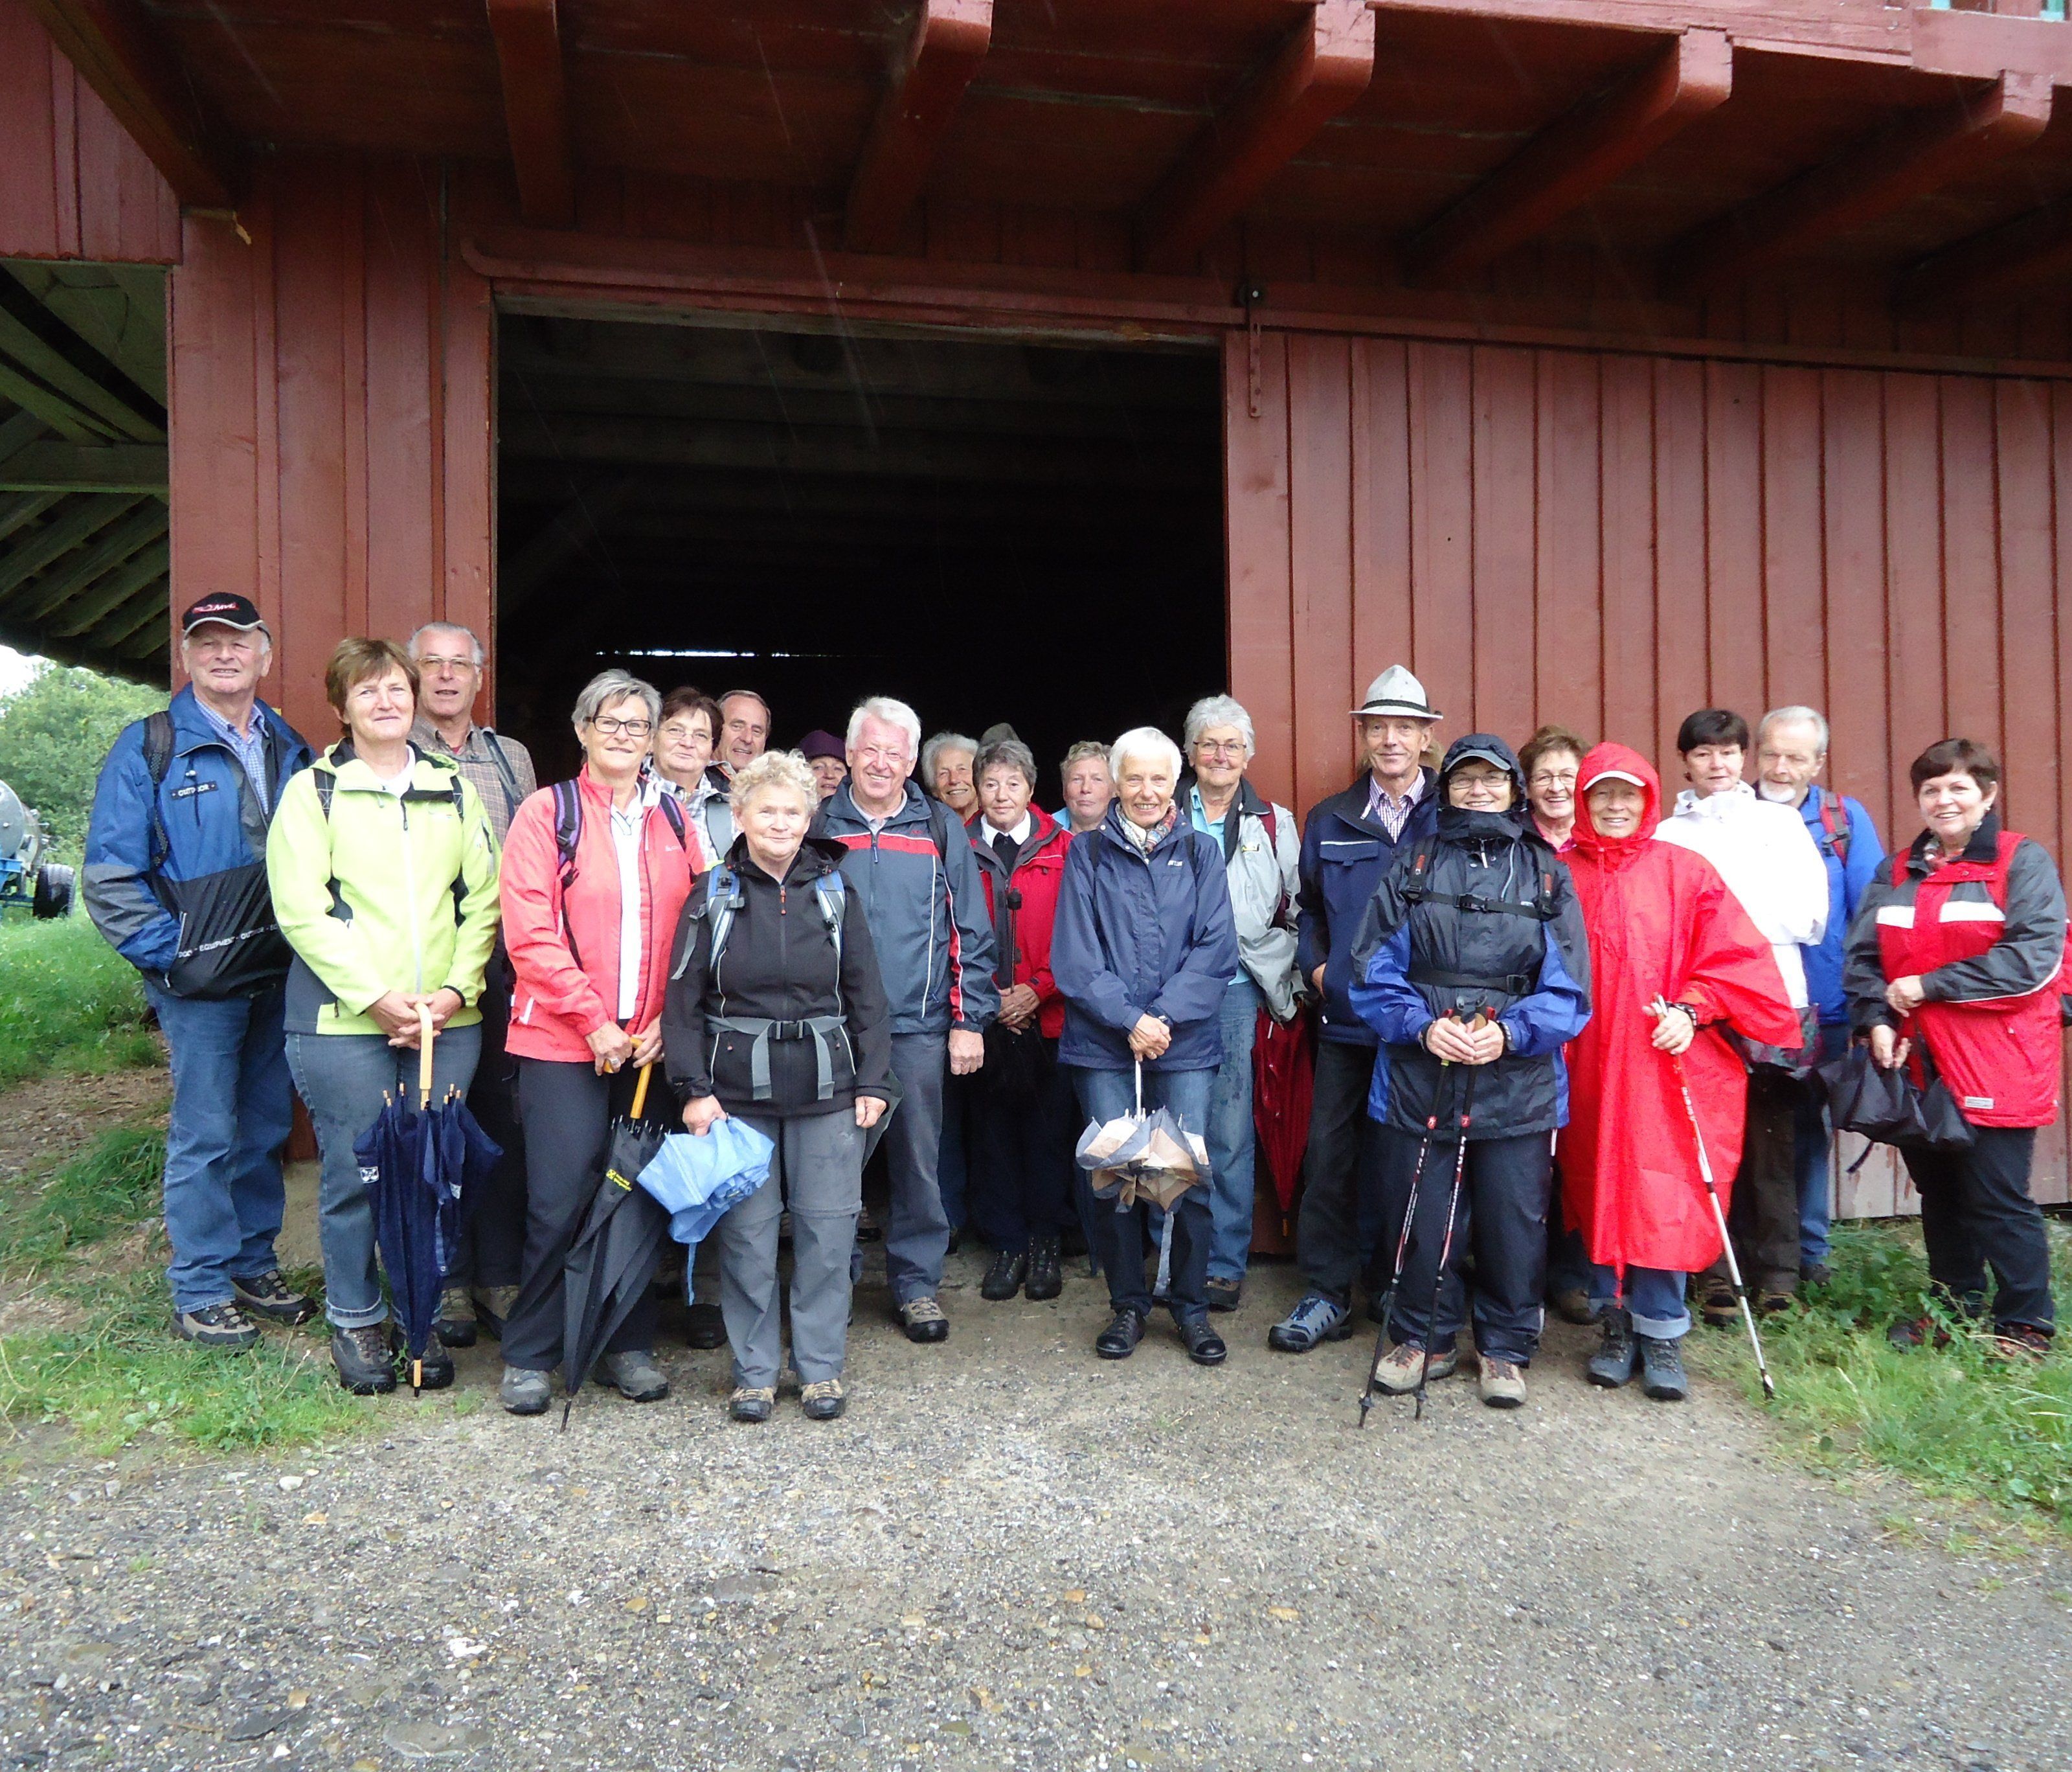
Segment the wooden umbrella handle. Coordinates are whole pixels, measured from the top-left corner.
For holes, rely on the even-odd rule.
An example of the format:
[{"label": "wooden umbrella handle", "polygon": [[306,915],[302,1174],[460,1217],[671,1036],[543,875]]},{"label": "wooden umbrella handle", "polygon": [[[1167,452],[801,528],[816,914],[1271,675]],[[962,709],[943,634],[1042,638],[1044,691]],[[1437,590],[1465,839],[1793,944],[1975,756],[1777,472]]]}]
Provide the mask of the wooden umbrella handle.
[{"label": "wooden umbrella handle", "polygon": [[631,1118],[637,1122],[643,1115],[652,1068],[652,1061],[639,1067],[631,1109]]},{"label": "wooden umbrella handle", "polygon": [[421,1002],[417,1008],[421,1036],[418,1069],[421,1111],[428,1107],[433,1085],[434,1045],[437,1031],[428,1005]]}]

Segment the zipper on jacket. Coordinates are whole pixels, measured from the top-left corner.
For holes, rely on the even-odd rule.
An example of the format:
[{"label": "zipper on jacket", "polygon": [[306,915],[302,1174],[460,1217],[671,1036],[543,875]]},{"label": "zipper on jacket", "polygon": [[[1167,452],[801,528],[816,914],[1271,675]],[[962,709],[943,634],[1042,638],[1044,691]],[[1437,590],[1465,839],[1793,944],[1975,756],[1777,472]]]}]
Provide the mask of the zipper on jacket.
[{"label": "zipper on jacket", "polygon": [[406,801],[401,794],[395,797],[401,822],[403,839],[401,847],[406,889],[406,916],[409,928],[416,993],[423,992],[423,957],[420,929],[416,913],[414,864],[412,852]]}]

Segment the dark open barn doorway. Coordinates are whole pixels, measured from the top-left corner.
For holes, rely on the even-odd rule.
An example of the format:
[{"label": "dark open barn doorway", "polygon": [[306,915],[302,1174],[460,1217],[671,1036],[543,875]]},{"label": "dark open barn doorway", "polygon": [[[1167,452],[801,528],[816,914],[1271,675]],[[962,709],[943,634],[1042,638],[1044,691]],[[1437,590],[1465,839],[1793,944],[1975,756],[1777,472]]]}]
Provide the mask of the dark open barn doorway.
[{"label": "dark open barn doorway", "polygon": [[774,707],[775,741],[790,745],[816,726],[841,731],[852,704],[865,693],[893,693],[915,706],[927,732],[1010,723],[1037,752],[1042,804],[1058,805],[1055,764],[1071,742],[1156,721],[1175,735],[1189,701],[1226,685],[1220,375],[1211,350],[1038,344],[991,337],[807,330],[804,322],[676,324],[516,312],[500,322],[498,666],[500,723],[539,748],[544,777],[574,762],[565,715],[582,682],[605,665],[623,665],[658,685],[758,689]]}]

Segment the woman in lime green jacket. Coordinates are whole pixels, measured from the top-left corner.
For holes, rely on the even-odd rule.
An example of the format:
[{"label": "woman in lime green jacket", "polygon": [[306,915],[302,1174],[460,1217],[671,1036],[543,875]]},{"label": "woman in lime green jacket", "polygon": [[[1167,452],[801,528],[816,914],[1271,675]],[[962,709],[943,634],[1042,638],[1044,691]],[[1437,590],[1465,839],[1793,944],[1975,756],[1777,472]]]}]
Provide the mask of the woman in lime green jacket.
[{"label": "woman in lime green jacket", "polygon": [[[311,1115],[320,1151],[319,1225],[333,1358],[343,1387],[363,1395],[395,1388],[394,1358],[376,1262],[372,1213],[354,1152],[389,1095],[415,1087],[421,1005],[433,1018],[434,1099],[469,1086],[480,1050],[479,997],[498,921],[498,847],[479,796],[448,760],[419,754],[408,740],[416,709],[417,671],[405,650],[391,641],[349,638],[335,649],[326,674],[327,694],[346,735],[283,791],[267,843],[268,876],[278,924],[295,954],[287,986],[287,1055],[297,1087]],[[451,1384],[453,1362],[434,1335],[423,1362],[426,1387]]]}]

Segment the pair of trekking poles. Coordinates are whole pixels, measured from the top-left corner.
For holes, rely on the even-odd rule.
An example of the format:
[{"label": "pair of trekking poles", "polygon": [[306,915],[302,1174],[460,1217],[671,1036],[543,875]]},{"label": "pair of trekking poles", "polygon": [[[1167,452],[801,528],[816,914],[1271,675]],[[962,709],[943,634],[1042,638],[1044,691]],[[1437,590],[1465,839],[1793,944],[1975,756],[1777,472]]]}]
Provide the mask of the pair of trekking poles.
[{"label": "pair of trekking poles", "polygon": [[[1671,1055],[1696,1148],[1700,1175],[1722,1239],[1731,1284],[1751,1345],[1766,1400],[1774,1400],[1776,1394],[1733,1244],[1681,1053]],[[1456,1160],[1442,1243],[1427,1316],[1424,1347],[1416,1391],[1413,1420],[1421,1420],[1432,1360],[1430,1341],[1437,1324],[1439,1300],[1448,1269],[1463,1181],[1477,1066],[1470,1066],[1459,1089]],[[1359,1425],[1363,1428],[1375,1396],[1375,1372],[1386,1348],[1390,1317],[1400,1284],[1426,1164],[1441,1118],[1436,1099],[1427,1119],[1396,1247],[1389,1286],[1378,1313],[1382,1322],[1359,1403]],[[1465,1021],[1470,1032],[1479,1030],[1489,1017],[1482,1008],[1466,1012],[1456,1008],[1451,1018]],[[1670,1007],[1659,997],[1648,1008],[1659,1019]],[[1441,1061],[1442,1075],[1452,1068],[1451,1061]]]}]

